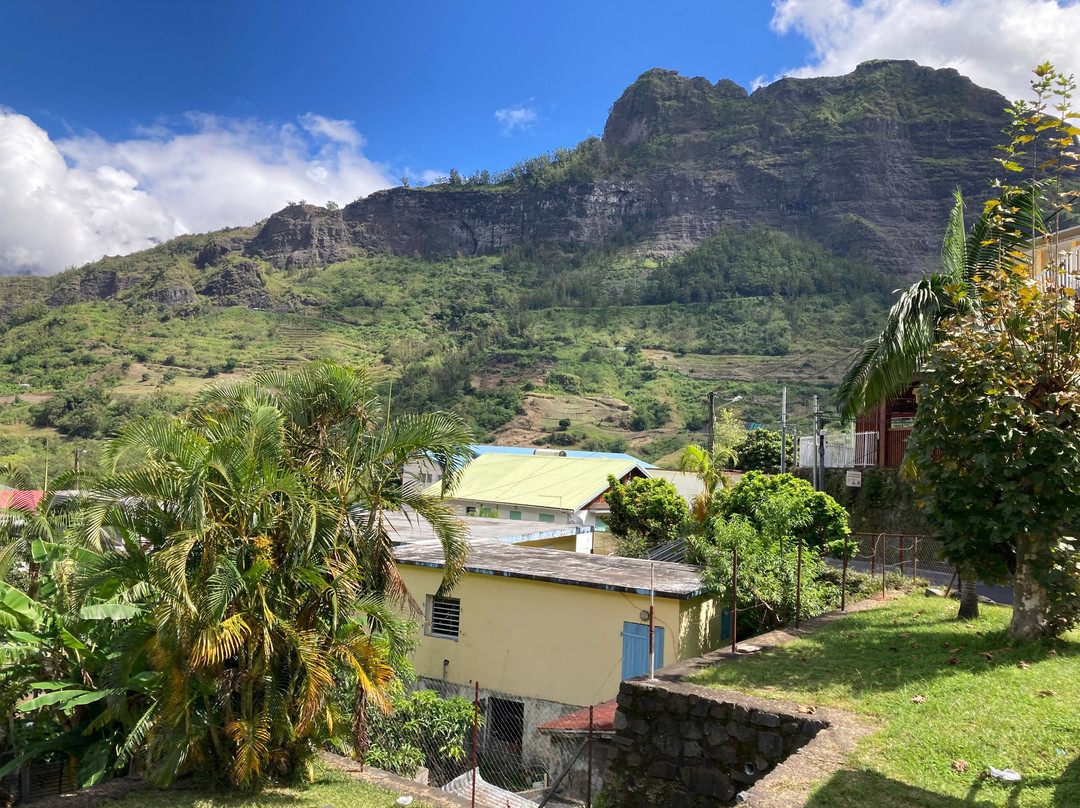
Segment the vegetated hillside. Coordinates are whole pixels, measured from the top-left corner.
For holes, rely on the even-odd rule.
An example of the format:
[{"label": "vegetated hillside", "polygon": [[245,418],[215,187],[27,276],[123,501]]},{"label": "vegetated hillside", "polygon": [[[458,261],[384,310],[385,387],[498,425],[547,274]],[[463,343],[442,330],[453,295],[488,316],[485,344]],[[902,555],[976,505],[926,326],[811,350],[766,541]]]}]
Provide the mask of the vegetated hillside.
[{"label": "vegetated hillside", "polygon": [[614,105],[602,140],[528,160],[494,176],[457,177],[438,186],[380,192],[341,209],[292,204],[259,225],[179,238],[136,255],[110,258],[48,278],[11,278],[0,280],[0,398],[0,460],[41,460],[43,436],[59,434],[82,442],[99,438],[134,416],[178,407],[209,378],[324,357],[374,365],[400,408],[455,408],[488,437],[599,449],[630,449],[653,459],[701,437],[706,392],[743,396],[737,407],[746,420],[773,424],[779,417],[779,386],[788,383],[796,416],[835,384],[852,350],[878,326],[896,277],[933,264],[953,186],[978,187],[990,173],[1003,99],[950,71],[935,71],[905,62],[880,62],[835,79],[784,80],[749,95],[729,82],[710,83],[660,70],[646,72]]}]

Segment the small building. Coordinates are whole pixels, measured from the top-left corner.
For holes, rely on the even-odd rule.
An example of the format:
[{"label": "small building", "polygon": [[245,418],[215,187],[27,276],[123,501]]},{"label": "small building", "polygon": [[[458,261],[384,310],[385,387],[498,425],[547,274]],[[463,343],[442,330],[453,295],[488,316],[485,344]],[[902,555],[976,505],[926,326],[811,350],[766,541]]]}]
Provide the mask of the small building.
[{"label": "small building", "polygon": [[[593,526],[600,530],[606,529],[605,518],[610,511],[604,497],[609,488],[608,477],[613,476],[621,482],[649,475],[642,464],[633,458],[621,459],[543,455],[522,455],[489,453],[477,457],[461,473],[453,495],[446,500],[460,515],[560,524],[579,524]],[[438,486],[434,484],[428,491],[436,494]]]},{"label": "small building", "polygon": [[[519,456],[551,456],[629,461],[637,464],[644,469],[653,469],[653,465],[626,453],[593,452],[578,450],[509,446],[490,444],[471,444],[469,448],[474,458],[489,454],[495,454]],[[433,458],[409,462],[404,469],[406,479],[415,481],[422,485],[429,485],[442,480],[443,470]]]},{"label": "small building", "polygon": [[722,645],[730,626],[720,598],[703,584],[700,569],[689,565],[565,552],[544,548],[517,546],[491,539],[471,541],[465,572],[449,597],[437,596],[445,565],[440,544],[433,541],[410,542],[394,548],[398,569],[411,594],[424,608],[423,624],[413,664],[422,685],[448,695],[471,697],[478,682],[487,713],[499,716],[498,726],[513,728],[511,737],[499,738],[530,756],[550,757],[550,740],[535,733],[538,726],[583,706],[615,697],[621,680],[649,673],[649,621],[650,591],[655,597],[655,668],[697,656]]}]

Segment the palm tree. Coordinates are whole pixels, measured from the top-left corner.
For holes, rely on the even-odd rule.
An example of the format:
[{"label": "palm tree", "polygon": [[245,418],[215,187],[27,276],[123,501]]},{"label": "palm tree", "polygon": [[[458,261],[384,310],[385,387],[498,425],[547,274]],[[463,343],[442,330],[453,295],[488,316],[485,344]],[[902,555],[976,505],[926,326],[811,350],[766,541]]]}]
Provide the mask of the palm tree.
[{"label": "palm tree", "polygon": [[133,622],[118,644],[117,678],[145,659],[155,673],[152,702],[125,744],[125,754],[143,753],[151,776],[163,782],[197,764],[239,785],[254,786],[275,775],[289,776],[309,764],[323,739],[350,727],[332,699],[335,682],[351,682],[365,701],[382,704],[394,674],[390,664],[407,640],[383,598],[409,598],[393,566],[385,510],[411,507],[439,529],[444,540],[464,546],[446,511],[402,481],[402,464],[426,450],[460,465],[468,434],[453,416],[389,417],[368,386],[365,373],[318,362],[297,373],[264,374],[249,382],[220,385],[200,396],[187,416],[133,423],[109,444],[112,459],[135,453],[135,464],[104,478],[89,502],[84,532],[109,535],[125,547],[88,566],[83,582],[86,592],[145,603],[147,620]]},{"label": "palm tree", "polygon": [[[334,495],[341,509],[341,528],[363,566],[367,587],[404,600],[409,595],[393,561],[391,528],[385,513],[397,512],[428,523],[442,543],[446,562],[442,593],[452,587],[462,573],[466,550],[463,525],[442,501],[456,484],[461,471],[471,458],[471,434],[458,417],[445,412],[391,416],[390,405],[375,394],[367,370],[345,367],[329,361],[318,361],[296,372],[267,372],[247,380],[227,382],[209,388],[195,400],[192,417],[212,421],[220,413],[249,400],[268,402],[283,413],[287,450],[294,463],[304,467]],[[444,468],[439,495],[427,494],[405,477],[404,469],[411,461],[434,461]]]},{"label": "palm tree", "polygon": [[842,379],[837,392],[838,408],[842,420],[849,421],[899,395],[911,384],[923,361],[941,334],[943,324],[954,315],[968,313],[980,304],[979,281],[995,270],[1015,265],[1022,261],[1041,225],[1037,203],[1038,185],[1006,189],[1000,198],[988,205],[969,231],[965,233],[963,200],[959,191],[955,192],[955,203],[947,224],[941,256],[942,270],[924,277],[903,292],[890,310],[882,332],[866,343]]},{"label": "palm tree", "polygon": [[701,527],[718,512],[722,492],[728,487],[728,481],[723,472],[724,467],[737,462],[736,454],[730,447],[718,445],[711,451],[697,445],[687,445],[680,460],[680,471],[687,472],[697,475],[703,484],[703,490],[691,501],[691,509],[695,520]]}]

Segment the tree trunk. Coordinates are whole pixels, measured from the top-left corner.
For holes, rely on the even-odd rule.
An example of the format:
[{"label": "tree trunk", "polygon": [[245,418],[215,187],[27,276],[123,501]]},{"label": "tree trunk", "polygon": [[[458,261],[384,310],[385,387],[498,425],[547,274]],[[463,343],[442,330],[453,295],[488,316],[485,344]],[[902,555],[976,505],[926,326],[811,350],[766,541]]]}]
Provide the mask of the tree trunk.
[{"label": "tree trunk", "polygon": [[975,578],[968,573],[962,572],[959,579],[960,603],[958,618],[965,620],[976,619],[979,615],[979,604]]},{"label": "tree trunk", "polygon": [[1035,639],[1048,633],[1047,615],[1049,606],[1047,590],[1035,579],[1033,564],[1036,553],[1036,539],[1029,534],[1024,534],[1017,542],[1016,570],[1013,581],[1013,613],[1008,635],[1025,641]]}]

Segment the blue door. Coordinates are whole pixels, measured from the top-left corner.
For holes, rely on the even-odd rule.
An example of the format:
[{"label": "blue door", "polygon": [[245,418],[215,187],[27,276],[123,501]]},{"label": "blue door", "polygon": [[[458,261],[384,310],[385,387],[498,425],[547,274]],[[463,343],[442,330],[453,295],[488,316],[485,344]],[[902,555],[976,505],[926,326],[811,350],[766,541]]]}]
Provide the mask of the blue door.
[{"label": "blue door", "polygon": [[[624,622],[622,634],[622,680],[649,674],[649,626],[645,624]],[[664,631],[662,627],[656,626],[655,630],[654,645],[654,654],[655,668],[660,669],[663,665]]]}]

